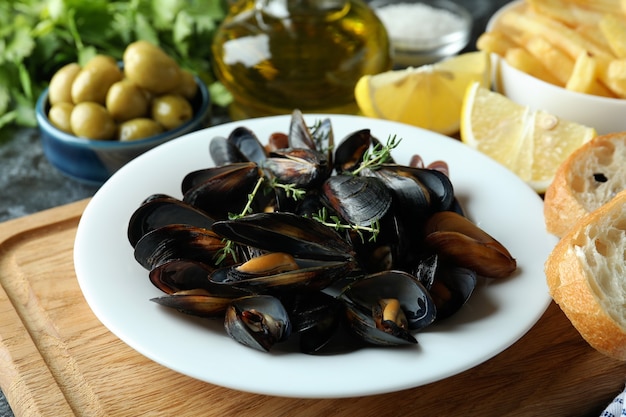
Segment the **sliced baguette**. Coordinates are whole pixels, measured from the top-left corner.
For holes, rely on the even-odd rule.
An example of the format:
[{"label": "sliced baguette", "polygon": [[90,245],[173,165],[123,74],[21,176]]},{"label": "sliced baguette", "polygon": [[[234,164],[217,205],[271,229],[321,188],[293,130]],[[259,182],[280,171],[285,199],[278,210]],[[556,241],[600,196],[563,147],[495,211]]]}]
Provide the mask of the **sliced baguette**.
[{"label": "sliced baguette", "polygon": [[608,356],[621,360],[626,360],[626,191],[623,191],[606,204],[581,219],[557,244],[545,264],[545,272],[550,294],[585,340],[594,348]]},{"label": "sliced baguette", "polygon": [[546,226],[548,232],[561,237],[575,224],[577,220],[606,203],[620,191],[626,188],[626,132],[621,132],[596,137],[573,152],[559,167],[551,184],[546,191],[544,198],[544,214]]}]

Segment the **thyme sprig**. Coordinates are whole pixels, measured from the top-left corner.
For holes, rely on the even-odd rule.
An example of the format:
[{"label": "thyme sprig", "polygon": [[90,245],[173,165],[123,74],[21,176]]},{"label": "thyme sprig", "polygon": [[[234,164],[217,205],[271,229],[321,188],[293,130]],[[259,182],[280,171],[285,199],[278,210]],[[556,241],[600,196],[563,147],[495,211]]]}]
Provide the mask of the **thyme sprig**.
[{"label": "thyme sprig", "polygon": [[278,182],[276,178],[273,178],[270,183],[270,186],[274,188],[279,188],[283,190],[288,198],[292,198],[296,201],[303,199],[306,194],[306,190],[301,188],[297,188],[296,184],[287,184]]},{"label": "thyme sprig", "polygon": [[[240,213],[229,213],[228,216],[229,220],[235,220],[243,217],[248,214],[252,213],[252,203],[262,184],[266,180],[262,175],[257,181],[254,188],[251,193],[248,194],[246,204]],[[235,249],[235,243],[228,239],[222,239],[224,245],[215,255],[215,264],[220,265],[229,255],[236,263],[237,259],[237,255]]]},{"label": "thyme sprig", "polygon": [[339,217],[335,215],[329,215],[326,207],[322,207],[318,212],[312,215],[312,218],[324,225],[335,229],[336,230],[352,230],[358,235],[363,243],[365,243],[365,237],[364,233],[369,233],[370,237],[366,240],[370,242],[375,242],[380,231],[380,224],[378,219],[375,219],[370,226],[366,226],[343,223]]},{"label": "thyme sprig", "polygon": [[385,145],[378,143],[372,148],[367,150],[364,154],[363,161],[359,167],[352,172],[353,175],[359,175],[360,172],[367,168],[373,170],[380,168],[380,166],[389,160],[391,156],[391,151],[398,146],[402,139],[396,137],[398,136],[394,135],[389,137]]}]

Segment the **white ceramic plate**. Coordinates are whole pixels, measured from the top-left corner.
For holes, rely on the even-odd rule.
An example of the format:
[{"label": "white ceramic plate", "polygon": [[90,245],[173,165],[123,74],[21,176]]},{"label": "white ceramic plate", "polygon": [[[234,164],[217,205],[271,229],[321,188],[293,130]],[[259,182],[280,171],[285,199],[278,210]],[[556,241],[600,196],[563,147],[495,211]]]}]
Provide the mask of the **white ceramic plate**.
[{"label": "white ceramic plate", "polygon": [[[412,154],[419,153],[427,163],[439,158],[448,161],[456,193],[472,220],[503,243],[518,260],[518,272],[508,279],[483,283],[459,313],[448,321],[430,327],[417,334],[419,345],[408,348],[368,348],[345,354],[326,356],[312,356],[280,349],[277,345],[272,353],[262,353],[238,344],[226,335],[221,324],[188,316],[158,305],[148,299],[162,294],[148,281],[148,273],[133,259],[133,251],[126,237],[128,219],[144,198],[154,193],[165,193],[180,198],[180,183],[186,173],[212,165],[208,150],[209,141],[216,135],[228,135],[236,126],[244,125],[252,129],[263,141],[271,132],[288,130],[289,116],[256,119],[217,126],[185,136],[147,152],[122,168],[105,183],[87,206],[78,227],[74,253],[75,268],[80,286],[88,303],[99,320],[118,337],[140,353],[168,368],[207,382],[243,391],[288,397],[325,398],[371,395],[415,387],[455,375],[488,360],[514,343],[530,329],[542,315],[550,301],[544,277],[543,264],[557,240],[545,232],[541,199],[524,183],[503,167],[453,139],[401,124],[352,116],[332,115],[331,120],[338,140],[356,129],[369,128],[376,137],[384,140],[392,133],[403,139],[393,154],[398,162],[406,163]],[[308,124],[321,119],[323,115],[307,115]]]}]

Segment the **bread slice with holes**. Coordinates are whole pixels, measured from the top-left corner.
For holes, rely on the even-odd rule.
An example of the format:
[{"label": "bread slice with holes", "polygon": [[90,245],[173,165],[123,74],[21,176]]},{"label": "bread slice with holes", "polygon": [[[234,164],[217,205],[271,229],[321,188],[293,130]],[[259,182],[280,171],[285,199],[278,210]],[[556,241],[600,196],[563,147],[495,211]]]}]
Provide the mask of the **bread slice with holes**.
[{"label": "bread slice with holes", "polygon": [[581,219],[559,241],[546,261],[545,272],[550,294],[585,340],[593,347],[606,355],[623,361],[626,360],[626,191],[622,191],[610,201]]},{"label": "bread slice with holes", "polygon": [[583,145],[571,154],[558,168],[553,181],[546,191],[544,198],[544,212],[546,227],[549,233],[561,237],[581,218],[606,203],[622,190],[626,189],[626,132],[622,132],[598,136]]}]

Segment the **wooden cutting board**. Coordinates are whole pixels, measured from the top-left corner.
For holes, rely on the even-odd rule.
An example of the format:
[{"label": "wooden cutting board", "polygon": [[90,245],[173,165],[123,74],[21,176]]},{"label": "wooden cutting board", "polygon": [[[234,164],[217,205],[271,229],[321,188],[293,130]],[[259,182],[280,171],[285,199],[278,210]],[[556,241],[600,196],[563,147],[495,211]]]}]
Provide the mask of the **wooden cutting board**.
[{"label": "wooden cutting board", "polygon": [[[483,364],[456,376],[421,387],[389,394],[355,398],[319,400],[283,398],[244,393],[205,383],[174,372],[143,357],[114,336],[95,318],[81,293],[74,272],[72,252],[77,223],[87,201],[75,203],[0,224],[0,385],[16,416],[128,416],[151,415],[178,416],[384,416],[388,415],[551,416],[597,416],[623,387],[626,380],[626,364],[605,357],[588,346],[556,305],[552,304],[536,326],[510,348]],[[363,378],[367,378],[367,367],[374,364],[364,364]]]}]

